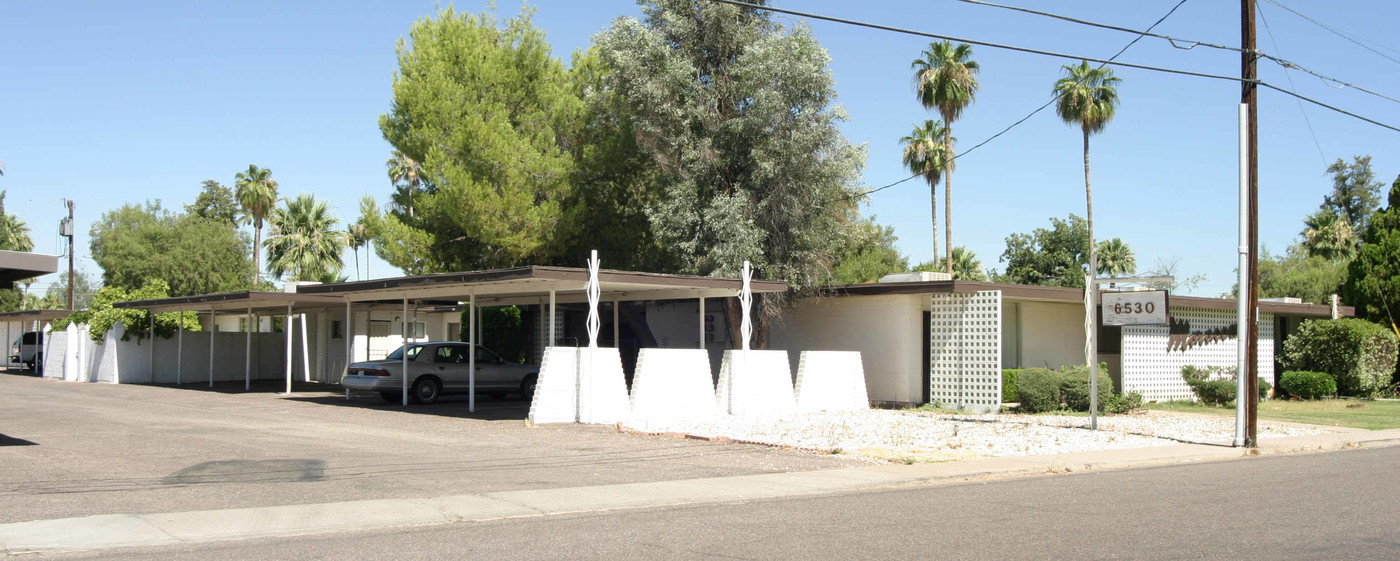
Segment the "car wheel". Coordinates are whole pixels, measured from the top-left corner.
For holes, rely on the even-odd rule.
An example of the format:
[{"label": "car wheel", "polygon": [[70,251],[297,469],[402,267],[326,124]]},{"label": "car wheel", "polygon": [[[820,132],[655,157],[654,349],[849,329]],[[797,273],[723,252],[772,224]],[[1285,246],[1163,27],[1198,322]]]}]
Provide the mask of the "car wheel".
[{"label": "car wheel", "polygon": [[520,393],[521,397],[527,401],[532,400],[535,392],[537,381],[537,374],[530,374],[524,378],[521,384]]},{"label": "car wheel", "polygon": [[400,392],[381,391],[379,394],[385,401],[393,403],[398,403],[402,401],[402,393]]},{"label": "car wheel", "polygon": [[410,398],[415,402],[422,404],[430,404],[436,402],[441,393],[441,384],[436,378],[428,377],[422,377],[415,381],[413,385]]}]

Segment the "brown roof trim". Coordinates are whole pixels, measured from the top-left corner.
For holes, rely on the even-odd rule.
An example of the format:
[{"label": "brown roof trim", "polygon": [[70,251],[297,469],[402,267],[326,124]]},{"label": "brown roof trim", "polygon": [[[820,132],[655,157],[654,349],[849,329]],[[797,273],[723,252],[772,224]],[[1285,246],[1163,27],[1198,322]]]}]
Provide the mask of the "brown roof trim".
[{"label": "brown roof trim", "polygon": [[20,311],[0,312],[0,321],[14,321],[18,320],[31,321],[47,321],[71,315],[69,310],[20,310]]},{"label": "brown roof trim", "polygon": [[251,291],[234,292],[185,296],[117,302],[112,305],[116,308],[137,309],[177,306],[188,304],[205,304],[225,302],[246,301],[255,306],[264,306],[289,303],[344,304],[344,299],[332,297],[283,292]]},{"label": "brown roof trim", "polygon": [[[1054,287],[978,281],[954,280],[892,283],[872,283],[831,287],[821,290],[823,296],[926,294],[944,294],[951,293],[964,294],[988,290],[1000,290],[1005,298],[1014,299],[1084,302],[1084,289],[1078,288]],[[1260,312],[1278,315],[1317,317],[1331,317],[1331,308],[1327,305],[1286,303],[1282,302],[1259,301]],[[1178,295],[1172,294],[1169,299],[1172,308],[1237,309],[1237,300]],[[1338,311],[1340,317],[1353,317],[1355,312],[1352,306],[1339,306]]]},{"label": "brown roof trim", "polygon": [[[335,294],[382,290],[422,288],[459,284],[483,284],[506,281],[540,279],[588,282],[588,270],[581,268],[533,266],[478,271],[443,273],[341,283],[298,286],[298,294]],[[599,282],[604,283],[657,285],[680,288],[721,289],[741,289],[742,281],[738,279],[613,270],[599,271]],[[789,289],[785,281],[752,280],[751,285],[752,292],[782,292]]]}]

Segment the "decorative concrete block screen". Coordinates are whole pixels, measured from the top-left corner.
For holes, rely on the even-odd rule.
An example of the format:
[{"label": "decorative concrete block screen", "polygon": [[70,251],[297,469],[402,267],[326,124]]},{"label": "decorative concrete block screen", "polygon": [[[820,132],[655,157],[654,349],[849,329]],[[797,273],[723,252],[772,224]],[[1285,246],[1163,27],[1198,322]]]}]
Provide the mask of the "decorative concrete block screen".
[{"label": "decorative concrete block screen", "polygon": [[801,351],[795,391],[796,410],[801,412],[862,410],[869,409],[869,404],[861,354],[853,351]]},{"label": "decorative concrete block screen", "polygon": [[551,347],[545,350],[529,415],[530,422],[537,424],[572,422],[607,424],[622,421],[628,417],[629,405],[620,355],[616,348],[594,348]]},{"label": "decorative concrete block screen", "polygon": [[632,423],[644,427],[650,422],[660,421],[708,419],[716,414],[715,388],[710,365],[708,351],[699,349],[673,349],[645,348],[640,350],[633,381],[631,399]]},{"label": "decorative concrete block screen", "polygon": [[1001,403],[1001,291],[980,291],[972,294],[932,294],[930,321],[930,401],[957,408],[983,412],[999,410]]},{"label": "decorative concrete block screen", "polygon": [[787,352],[779,350],[727,350],[724,354],[716,395],[719,412],[732,415],[754,417],[787,415],[795,409],[792,377]]},{"label": "decorative concrete block screen", "polygon": [[[1122,328],[1122,391],[1138,391],[1149,401],[1194,400],[1194,395],[1181,378],[1180,370],[1185,365],[1233,367],[1237,365],[1237,312],[1233,310],[1219,310],[1188,308],[1173,308],[1171,318],[1173,326],[1126,326]],[[1259,322],[1258,369],[1260,378],[1272,383],[1274,376],[1274,340],[1272,315],[1261,314]]]}]

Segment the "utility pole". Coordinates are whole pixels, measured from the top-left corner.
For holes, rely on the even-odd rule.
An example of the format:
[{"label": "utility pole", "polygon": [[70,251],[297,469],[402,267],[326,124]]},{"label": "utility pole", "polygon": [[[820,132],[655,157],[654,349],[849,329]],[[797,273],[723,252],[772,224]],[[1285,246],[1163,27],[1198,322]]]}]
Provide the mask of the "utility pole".
[{"label": "utility pole", "polygon": [[74,202],[71,200],[65,200],[65,205],[68,210],[68,216],[62,223],[60,229],[60,234],[68,238],[68,264],[69,264],[67,293],[67,309],[71,312],[75,311],[74,286],[75,279],[74,254]]},{"label": "utility pole", "polygon": [[1242,103],[1247,106],[1248,227],[1248,282],[1240,297],[1247,299],[1247,315],[1240,319],[1247,322],[1247,340],[1239,343],[1245,345],[1245,371],[1237,374],[1246,377],[1245,389],[1247,394],[1236,398],[1245,401],[1246,407],[1246,446],[1257,447],[1258,379],[1258,216],[1258,123],[1257,100],[1257,60],[1255,22],[1255,0],[1241,0],[1242,48]]}]

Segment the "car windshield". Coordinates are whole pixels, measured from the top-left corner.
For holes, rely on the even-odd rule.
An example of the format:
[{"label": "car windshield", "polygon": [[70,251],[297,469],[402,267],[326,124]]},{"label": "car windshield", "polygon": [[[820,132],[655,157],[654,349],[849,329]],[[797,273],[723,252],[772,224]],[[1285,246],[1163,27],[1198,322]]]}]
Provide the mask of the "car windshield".
[{"label": "car windshield", "polygon": [[[408,360],[415,360],[423,347],[419,345],[408,346]],[[387,356],[385,360],[403,360],[404,347],[401,347]]]}]

